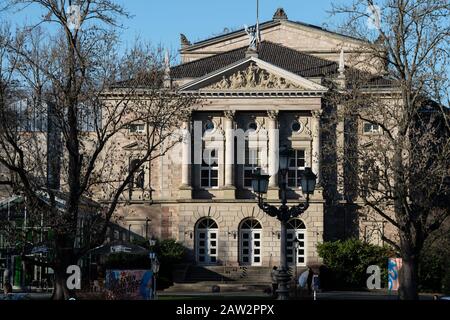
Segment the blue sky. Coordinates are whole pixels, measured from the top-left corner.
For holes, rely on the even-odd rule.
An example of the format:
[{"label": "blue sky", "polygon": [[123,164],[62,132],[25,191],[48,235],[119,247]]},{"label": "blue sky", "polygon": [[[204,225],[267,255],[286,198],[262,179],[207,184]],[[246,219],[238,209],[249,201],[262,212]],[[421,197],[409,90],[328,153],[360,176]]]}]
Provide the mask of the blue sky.
[{"label": "blue sky", "polygon": [[[131,19],[122,21],[126,28],[122,32],[122,38],[124,47],[133,42],[138,37],[144,41],[149,41],[154,44],[161,44],[172,51],[179,50],[179,34],[183,33],[193,42],[207,38],[215,34],[221,33],[225,28],[232,29],[240,28],[245,24],[250,25],[256,22],[256,0],[136,0],[117,0],[135,17]],[[300,21],[321,26],[328,24],[332,25],[328,12],[331,8],[331,0],[316,0],[312,1],[300,0],[260,0],[260,21],[270,20],[278,7],[283,7],[287,13],[290,20]],[[12,23],[34,22],[41,16],[36,8],[31,7],[22,12],[0,16],[0,19],[5,18],[9,19]]]},{"label": "blue sky", "polygon": [[[225,28],[232,29],[240,28],[245,24],[250,25],[256,23],[256,0],[168,0],[164,1],[144,0],[127,0],[126,7],[135,16],[133,20],[127,21],[128,28],[128,37],[138,33],[142,38],[177,49],[179,45],[179,34],[183,33],[193,42],[207,38],[214,34],[221,33]],[[331,0],[317,0],[313,1],[297,0],[260,0],[260,21],[270,20],[278,7],[283,7],[291,20],[301,21],[313,24],[320,25],[329,21],[329,15],[326,11],[331,8]]]}]

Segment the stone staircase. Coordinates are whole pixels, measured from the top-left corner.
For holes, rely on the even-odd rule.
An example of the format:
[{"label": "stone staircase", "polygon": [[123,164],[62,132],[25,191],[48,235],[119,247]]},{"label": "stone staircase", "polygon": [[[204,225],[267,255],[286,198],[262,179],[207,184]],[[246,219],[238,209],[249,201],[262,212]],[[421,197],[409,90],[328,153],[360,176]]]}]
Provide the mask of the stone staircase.
[{"label": "stone staircase", "polygon": [[212,292],[213,286],[218,286],[221,292],[249,292],[262,291],[267,288],[271,287],[271,267],[243,267],[221,266],[197,266],[191,265],[182,267],[183,271],[176,270],[175,285],[163,291],[166,293],[175,292]]}]

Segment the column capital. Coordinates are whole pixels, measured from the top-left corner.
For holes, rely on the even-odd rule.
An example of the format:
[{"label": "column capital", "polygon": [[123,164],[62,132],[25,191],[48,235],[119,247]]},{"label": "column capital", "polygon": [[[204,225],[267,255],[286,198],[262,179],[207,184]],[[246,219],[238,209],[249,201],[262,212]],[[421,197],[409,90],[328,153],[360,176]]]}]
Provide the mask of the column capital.
[{"label": "column capital", "polygon": [[317,119],[321,117],[323,113],[323,110],[321,109],[319,110],[315,110],[311,111],[312,117]]},{"label": "column capital", "polygon": [[235,117],[236,113],[236,111],[234,110],[226,110],[225,112],[224,110],[224,115],[226,119],[233,121]]},{"label": "column capital", "polygon": [[269,110],[267,111],[268,117],[272,120],[278,120],[279,112],[278,110]]}]

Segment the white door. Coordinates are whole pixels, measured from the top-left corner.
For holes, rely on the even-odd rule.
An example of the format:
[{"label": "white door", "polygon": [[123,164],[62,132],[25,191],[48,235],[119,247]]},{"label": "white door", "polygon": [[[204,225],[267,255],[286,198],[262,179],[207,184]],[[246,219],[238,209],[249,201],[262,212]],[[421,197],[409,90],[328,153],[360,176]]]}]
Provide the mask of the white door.
[{"label": "white door", "polygon": [[296,219],[288,223],[287,237],[286,246],[286,251],[287,261],[289,265],[306,266],[306,230],[305,226],[301,220]]},{"label": "white door", "polygon": [[240,253],[241,259],[241,265],[260,266],[261,264],[261,231],[257,230],[241,230],[240,242],[241,255]]},{"label": "white door", "polygon": [[199,264],[216,264],[218,256],[218,231],[217,224],[213,220],[209,219],[205,219],[199,223],[198,227],[196,231],[196,259]]},{"label": "white door", "polygon": [[217,230],[206,230],[198,230],[197,245],[197,261],[201,264],[213,264],[217,263],[217,255],[218,247],[217,242],[218,234]]}]

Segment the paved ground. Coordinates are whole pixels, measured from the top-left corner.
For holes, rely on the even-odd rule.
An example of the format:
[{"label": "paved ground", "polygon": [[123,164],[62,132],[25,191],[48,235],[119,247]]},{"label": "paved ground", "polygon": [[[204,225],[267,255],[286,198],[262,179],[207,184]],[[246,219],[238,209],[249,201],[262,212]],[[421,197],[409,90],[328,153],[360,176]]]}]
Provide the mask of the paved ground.
[{"label": "paved ground", "polygon": [[52,294],[50,293],[14,293],[11,295],[6,299],[5,299],[5,295],[1,294],[0,295],[0,300],[48,300],[51,299]]},{"label": "paved ground", "polygon": [[[235,292],[213,293],[203,293],[181,292],[176,293],[159,293],[158,296],[160,300],[204,300],[224,299],[253,300],[269,300],[272,298],[266,294],[258,292]],[[317,300],[394,300],[398,300],[397,295],[386,293],[388,292],[353,292],[334,291],[328,292],[317,293]],[[45,293],[32,293],[28,294],[24,293],[14,293],[8,300],[48,300],[51,298],[51,294]],[[424,294],[419,298],[422,300],[433,300],[433,294]],[[5,296],[0,293],[0,300],[4,300]]]},{"label": "paved ground", "polygon": [[[398,300],[398,296],[395,294],[391,294],[384,292],[369,292],[332,291],[326,292],[317,293],[316,300],[389,300],[393,301]],[[180,292],[178,293],[163,293],[159,294],[160,298],[163,299],[169,297],[175,300],[177,296],[181,298],[192,297],[205,297],[209,299],[228,297],[244,298],[248,297],[264,299],[271,299],[267,294],[259,293],[251,293],[247,292],[237,293],[198,293]],[[425,294],[420,296],[420,300],[433,300],[433,295]],[[307,297],[303,299],[313,299]]]},{"label": "paved ground", "polygon": [[[398,300],[397,294],[390,294],[386,292],[351,292],[334,291],[330,292],[317,293],[317,300]],[[433,295],[427,295],[421,295],[419,300],[433,300]]]}]

